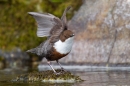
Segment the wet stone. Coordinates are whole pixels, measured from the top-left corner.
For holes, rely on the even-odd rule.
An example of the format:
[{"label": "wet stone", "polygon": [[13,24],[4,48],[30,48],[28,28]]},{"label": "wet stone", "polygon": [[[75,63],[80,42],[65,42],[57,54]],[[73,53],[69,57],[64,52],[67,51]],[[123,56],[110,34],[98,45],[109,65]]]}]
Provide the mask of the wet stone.
[{"label": "wet stone", "polygon": [[26,74],[20,75],[14,79],[10,80],[13,82],[40,82],[38,81],[43,82],[60,82],[58,83],[63,82],[71,82],[69,83],[84,81],[78,76],[74,75],[71,73],[67,71],[62,71],[58,69],[56,71],[61,74],[56,75],[52,70],[50,70],[39,72],[34,72]]}]

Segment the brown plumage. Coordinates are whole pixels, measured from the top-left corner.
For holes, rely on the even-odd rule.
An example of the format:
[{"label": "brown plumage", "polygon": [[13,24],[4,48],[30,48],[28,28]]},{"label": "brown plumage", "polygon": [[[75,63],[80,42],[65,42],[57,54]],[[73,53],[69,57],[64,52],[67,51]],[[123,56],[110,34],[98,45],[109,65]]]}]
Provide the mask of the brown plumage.
[{"label": "brown plumage", "polygon": [[60,36],[61,41],[63,42],[70,37],[73,36],[73,34],[72,36],[73,32],[69,30],[65,30]]},{"label": "brown plumage", "polygon": [[50,64],[50,61],[54,61],[56,60],[58,64],[59,64],[62,69],[63,69],[58,61],[58,60],[67,55],[70,53],[72,47],[74,35],[72,31],[70,30],[68,30],[66,15],[66,13],[70,8],[71,7],[67,7],[64,12],[60,20],[59,18],[54,16],[54,15],[47,13],[45,14],[33,12],[29,12],[29,14],[33,16],[37,22],[38,25],[37,34],[38,37],[42,37],[46,36],[48,39],[40,44],[38,47],[28,50],[27,52],[29,52],[37,54],[39,56],[44,58],[45,57],[48,61],[49,66],[51,67],[54,72],[54,73],[58,74],[57,73],[54,69]]},{"label": "brown plumage", "polygon": [[69,53],[65,54],[60,54],[59,51],[58,53],[54,47],[53,47],[51,51],[50,57],[49,55],[47,59],[47,60],[51,61],[58,60],[67,55]]}]

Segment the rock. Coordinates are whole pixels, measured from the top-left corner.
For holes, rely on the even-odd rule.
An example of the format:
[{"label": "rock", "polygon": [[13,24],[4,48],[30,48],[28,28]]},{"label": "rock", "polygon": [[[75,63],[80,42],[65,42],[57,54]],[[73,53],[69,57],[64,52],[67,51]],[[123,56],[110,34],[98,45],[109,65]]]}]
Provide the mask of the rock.
[{"label": "rock", "polygon": [[69,83],[84,81],[78,77],[80,76],[76,76],[72,74],[69,72],[62,71],[62,72],[60,71],[62,70],[56,70],[58,73],[62,73],[60,74],[59,75],[53,74],[55,73],[51,70],[46,70],[48,71],[38,72],[33,72],[28,74],[24,74],[19,76],[14,79],[10,80],[13,82],[39,82],[37,81],[44,82],[71,82]]},{"label": "rock", "polygon": [[62,59],[61,62],[65,63],[66,62],[82,63],[87,64],[85,63],[100,64],[127,64],[125,63],[129,64],[130,62],[130,9],[129,11],[130,5],[130,1],[128,0],[84,0],[84,2],[82,6],[80,7],[78,11],[70,21],[69,24],[69,28],[74,31],[76,36],[75,38],[75,42],[73,48],[71,52],[67,57]]},{"label": "rock", "polygon": [[25,52],[21,51],[18,47],[18,49],[14,49],[13,51],[9,51],[7,52],[0,50],[0,63],[1,61],[0,65],[0,69],[2,64],[3,65],[2,63],[4,63],[4,68],[20,69],[27,69],[30,63],[29,59],[30,61],[30,59],[29,55]]}]

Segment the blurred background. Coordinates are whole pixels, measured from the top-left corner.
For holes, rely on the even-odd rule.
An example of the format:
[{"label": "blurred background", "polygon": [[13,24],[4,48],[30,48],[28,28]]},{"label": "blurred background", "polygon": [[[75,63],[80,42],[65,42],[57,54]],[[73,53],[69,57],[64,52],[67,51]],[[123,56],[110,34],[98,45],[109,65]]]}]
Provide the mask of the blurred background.
[{"label": "blurred background", "polygon": [[[38,65],[40,60],[36,55],[31,54],[27,54],[25,51],[29,49],[33,48],[37,46],[47,38],[39,38],[36,36],[36,32],[37,28],[36,22],[32,16],[28,15],[27,11],[28,12],[45,12],[53,14],[59,17],[60,18],[64,10],[67,6],[72,6],[72,8],[67,14],[68,22],[69,30],[70,28],[74,32],[76,36],[75,38],[75,42],[72,50],[70,54],[67,56],[61,59],[60,62],[65,65],[79,65],[98,66],[102,66],[106,67],[110,66],[129,66],[130,62],[130,12],[128,8],[130,7],[130,1],[128,0],[73,0],[0,0],[0,69],[11,68],[17,69],[18,68],[37,68]],[[46,59],[45,61],[45,65],[46,63]]]},{"label": "blurred background", "polygon": [[[83,83],[65,83],[55,84],[55,86],[71,86],[74,84],[74,86],[130,86],[130,45],[130,0],[0,0],[0,85],[3,86],[27,86],[32,85],[30,86],[35,86],[46,85],[43,83],[13,83],[8,81],[17,76],[17,74],[25,74],[25,72],[35,71],[34,70],[39,71],[51,69],[47,64],[45,59],[42,66],[40,62],[40,58],[33,54],[26,53],[25,51],[29,49],[33,48],[37,46],[46,39],[45,37],[41,38],[37,37],[36,34],[37,26],[36,22],[32,16],[28,15],[28,12],[43,12],[50,13],[60,18],[64,10],[68,6],[72,6],[72,8],[67,14],[68,24],[68,28],[75,32],[75,41],[72,49],[70,54],[63,58],[59,60],[59,61],[66,70],[81,77],[84,81]],[[56,69],[60,67],[55,63],[57,62],[52,62],[52,66]],[[52,86],[52,83],[47,86]]]}]

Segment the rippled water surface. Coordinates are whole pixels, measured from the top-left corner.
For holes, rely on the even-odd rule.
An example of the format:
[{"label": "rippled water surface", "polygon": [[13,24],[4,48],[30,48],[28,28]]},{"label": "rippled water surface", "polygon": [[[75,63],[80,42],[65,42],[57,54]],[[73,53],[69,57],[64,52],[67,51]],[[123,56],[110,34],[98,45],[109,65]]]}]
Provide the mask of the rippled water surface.
[{"label": "rippled water surface", "polygon": [[20,74],[23,74],[20,72],[16,73],[4,72],[0,72],[0,86],[130,86],[130,72],[128,71],[121,71],[117,70],[119,71],[113,70],[115,71],[104,71],[106,72],[102,71],[98,72],[92,71],[70,71],[74,74],[79,76],[84,80],[83,82],[71,83],[51,83],[35,82],[26,83],[20,82],[22,83],[10,82],[7,81],[15,77]]}]

